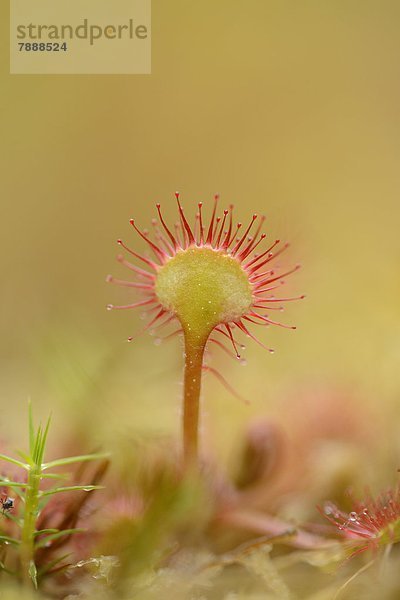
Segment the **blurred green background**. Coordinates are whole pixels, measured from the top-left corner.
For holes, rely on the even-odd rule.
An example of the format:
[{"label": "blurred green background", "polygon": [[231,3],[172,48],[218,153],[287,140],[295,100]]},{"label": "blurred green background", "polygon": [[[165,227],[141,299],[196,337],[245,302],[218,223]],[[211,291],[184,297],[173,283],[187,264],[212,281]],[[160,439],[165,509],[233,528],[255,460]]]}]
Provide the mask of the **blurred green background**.
[{"label": "blurred green background", "polygon": [[[283,321],[299,325],[296,332],[271,327],[262,338],[277,350],[273,357],[252,343],[248,344],[246,368],[217,355],[212,360],[239,392],[251,400],[251,407],[243,406],[213,379],[207,378],[204,389],[203,441],[210,452],[227,456],[235,447],[236,434],[257,414],[284,420],[301,407],[305,396],[339,393],[360,412],[373,411],[372,430],[382,417],[384,427],[395,433],[398,414],[400,341],[399,135],[400,131],[399,38],[400,4],[395,1],[212,1],[193,2],[152,0],[152,76],[9,76],[8,6],[1,4],[1,143],[1,330],[0,347],[1,439],[20,445],[25,438],[26,402],[31,397],[39,416],[52,410],[55,430],[72,435],[81,429],[93,444],[111,445],[121,437],[155,432],[176,434],[179,429],[182,353],[178,340],[156,347],[148,334],[128,345],[125,340],[142,326],[138,311],[106,313],[105,304],[125,299],[124,292],[105,284],[105,275],[123,273],[115,261],[119,236],[142,248],[127,222],[132,215],[145,228],[155,214],[154,202],[161,202],[168,218],[175,219],[174,191],[179,189],[186,212],[192,215],[198,200],[210,205],[214,192],[221,193],[222,204],[234,202],[243,221],[254,212],[267,214],[266,231],[293,244],[285,259],[289,265],[300,261],[305,268],[292,277],[287,291],[307,294],[307,300],[289,305]],[[382,448],[396,467],[395,435],[382,441]]]}]

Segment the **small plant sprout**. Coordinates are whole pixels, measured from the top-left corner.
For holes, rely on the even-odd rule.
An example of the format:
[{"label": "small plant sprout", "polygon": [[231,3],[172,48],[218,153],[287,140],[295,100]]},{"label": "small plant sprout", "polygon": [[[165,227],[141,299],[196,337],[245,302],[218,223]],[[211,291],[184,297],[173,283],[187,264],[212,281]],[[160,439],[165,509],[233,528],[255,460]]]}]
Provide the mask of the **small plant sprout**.
[{"label": "small plant sprout", "polygon": [[352,498],[352,512],[346,513],[339,509],[332,502],[327,502],[320,511],[322,515],[335,525],[345,538],[353,543],[351,545],[355,550],[352,555],[371,549],[375,550],[383,546],[398,543],[400,539],[400,487],[380,493],[375,499],[369,493],[363,501]]},{"label": "small plant sprout", "polygon": [[[144,330],[160,328],[174,321],[178,322],[178,329],[166,337],[183,333],[185,353],[183,416],[183,443],[184,463],[188,466],[196,464],[198,449],[199,398],[201,386],[202,370],[215,371],[204,364],[204,352],[208,343],[219,346],[239,360],[241,346],[234,333],[241,332],[269,350],[250,330],[253,325],[267,326],[271,324],[290,329],[296,328],[276,321],[270,314],[283,309],[283,303],[301,298],[275,296],[275,292],[285,283],[285,278],[299,269],[298,265],[286,271],[272,265],[276,259],[289,246],[277,240],[266,242],[266,234],[262,231],[265,219],[254,214],[247,226],[233,222],[233,205],[223,211],[222,216],[217,216],[218,196],[215,197],[213,210],[208,225],[204,220],[202,203],[199,203],[193,228],[189,223],[184,213],[178,193],[176,193],[179,221],[172,229],[166,223],[157,203],[158,220],[153,219],[153,235],[140,229],[132,218],[130,222],[134,230],[145,242],[152,256],[140,254],[118,239],[118,244],[142,265],[133,264],[120,254],[116,259],[136,275],[135,281],[117,279],[111,276],[106,277],[108,282],[135,289],[142,295],[137,301],[122,306],[108,305],[107,309],[145,308],[152,317]],[[227,340],[233,350],[225,346]]]},{"label": "small plant sprout", "polygon": [[[55,468],[105,458],[109,455],[101,453],[63,458],[49,462],[44,462],[45,449],[50,423],[50,418],[44,427],[40,426],[35,430],[33,422],[31,407],[29,407],[29,453],[18,452],[22,460],[0,454],[0,460],[13,464],[13,469],[19,468],[26,474],[19,479],[1,477],[0,486],[6,489],[8,494],[12,493],[14,497],[8,496],[1,501],[3,522],[0,535],[0,542],[5,548],[0,565],[1,570],[15,575],[24,582],[37,588],[41,576],[55,567],[59,570],[63,557],[42,563],[39,570],[36,560],[36,554],[57,543],[63,538],[85,530],[76,528],[68,529],[47,528],[42,530],[39,525],[41,513],[54,496],[65,492],[82,491],[89,492],[104,487],[97,485],[60,485],[66,475],[51,471]],[[48,485],[41,486],[46,480]]]}]

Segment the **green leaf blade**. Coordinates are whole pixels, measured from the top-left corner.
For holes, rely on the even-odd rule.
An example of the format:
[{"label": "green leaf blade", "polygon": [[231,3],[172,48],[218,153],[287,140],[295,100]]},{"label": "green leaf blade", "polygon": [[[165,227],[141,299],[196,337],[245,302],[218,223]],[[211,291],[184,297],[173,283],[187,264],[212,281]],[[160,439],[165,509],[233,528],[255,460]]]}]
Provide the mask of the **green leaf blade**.
[{"label": "green leaf blade", "polygon": [[0,480],[0,486],[15,488],[24,488],[29,489],[31,486],[29,484],[21,482],[17,482],[6,480]]},{"label": "green leaf blade", "polygon": [[15,465],[26,470],[28,470],[30,469],[29,464],[26,464],[18,460],[8,456],[0,453],[0,459]]},{"label": "green leaf blade", "polygon": [[78,456],[74,456],[65,458],[57,459],[53,461],[46,463],[42,464],[42,470],[44,470],[66,465],[73,464],[79,462],[85,462],[103,459],[106,459],[110,457],[110,453],[103,452],[105,453],[97,453]]},{"label": "green leaf blade", "polygon": [[18,545],[20,544],[20,540],[18,540],[12,537],[4,535],[0,535],[0,543],[4,543],[9,544]]},{"label": "green leaf blade", "polygon": [[37,577],[37,569],[35,564],[33,560],[31,560],[28,572],[33,584],[36,590],[38,588]]},{"label": "green leaf blade", "polygon": [[48,534],[58,533],[59,531],[59,529],[52,528],[54,529],[49,528],[47,529],[37,530],[34,532],[34,536],[36,537],[43,534]]},{"label": "green leaf blade", "polygon": [[75,534],[76,533],[83,533],[87,531],[86,529],[82,528],[71,528],[73,529],[68,529],[49,534],[43,539],[38,542],[35,546],[36,549],[46,547],[49,543],[57,540],[63,537]]},{"label": "green leaf blade", "polygon": [[51,417],[50,415],[47,421],[45,429],[43,430],[39,449],[38,454],[38,464],[42,465],[47,439],[51,421]]},{"label": "green leaf blade", "polygon": [[[71,552],[58,557],[48,563],[45,564],[38,572],[38,576],[41,577],[45,575],[50,571],[57,565],[70,556],[71,556]],[[70,565],[65,565],[66,568]]]},{"label": "green leaf blade", "polygon": [[78,485],[74,486],[69,486],[54,488],[50,490],[44,491],[41,495],[41,497],[46,497],[58,493],[74,491],[80,491],[91,492],[97,490],[104,489],[104,486],[98,485]]}]

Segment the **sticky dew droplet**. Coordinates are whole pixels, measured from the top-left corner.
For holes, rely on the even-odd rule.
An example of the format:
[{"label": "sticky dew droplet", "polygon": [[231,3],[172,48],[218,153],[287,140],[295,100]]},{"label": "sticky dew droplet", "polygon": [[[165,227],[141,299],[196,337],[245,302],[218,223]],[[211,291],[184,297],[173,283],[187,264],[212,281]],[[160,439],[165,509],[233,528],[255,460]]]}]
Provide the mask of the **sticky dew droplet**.
[{"label": "sticky dew droplet", "polygon": [[355,512],[350,512],[349,515],[348,521],[354,523],[352,522],[357,522],[358,518],[358,514]]}]

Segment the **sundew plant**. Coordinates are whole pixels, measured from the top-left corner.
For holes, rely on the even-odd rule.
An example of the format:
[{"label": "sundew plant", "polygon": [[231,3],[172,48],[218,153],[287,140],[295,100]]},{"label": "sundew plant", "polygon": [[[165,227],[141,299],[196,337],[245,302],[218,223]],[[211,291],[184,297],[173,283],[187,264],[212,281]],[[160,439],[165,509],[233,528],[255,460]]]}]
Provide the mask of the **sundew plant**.
[{"label": "sundew plant", "polygon": [[173,321],[179,327],[174,333],[183,335],[185,362],[183,412],[183,458],[186,465],[196,464],[198,457],[199,401],[203,371],[209,369],[204,362],[206,345],[215,344],[229,352],[224,341],[231,345],[234,357],[240,359],[241,343],[234,338],[237,332],[251,338],[271,352],[251,330],[254,325],[262,326],[275,325],[291,329],[296,327],[279,322],[272,316],[283,309],[283,304],[303,297],[282,297],[280,291],[287,277],[299,269],[299,264],[285,271],[277,263],[277,259],[288,246],[278,239],[268,240],[263,229],[265,218],[254,214],[247,225],[234,221],[232,204],[219,215],[217,211],[219,197],[215,196],[214,207],[208,223],[204,220],[202,203],[198,203],[198,209],[193,226],[189,224],[182,207],[178,193],[176,193],[179,220],[172,229],[165,223],[159,203],[157,207],[159,220],[153,220],[154,233],[153,240],[148,231],[141,231],[133,218],[130,222],[135,231],[145,242],[152,255],[139,254],[120,239],[117,243],[141,265],[133,264],[120,254],[117,260],[137,276],[132,280],[123,280],[108,276],[107,280],[111,283],[136,289],[141,293],[142,299],[127,305],[108,305],[108,310],[144,307],[153,315],[146,328],[160,328]]}]

